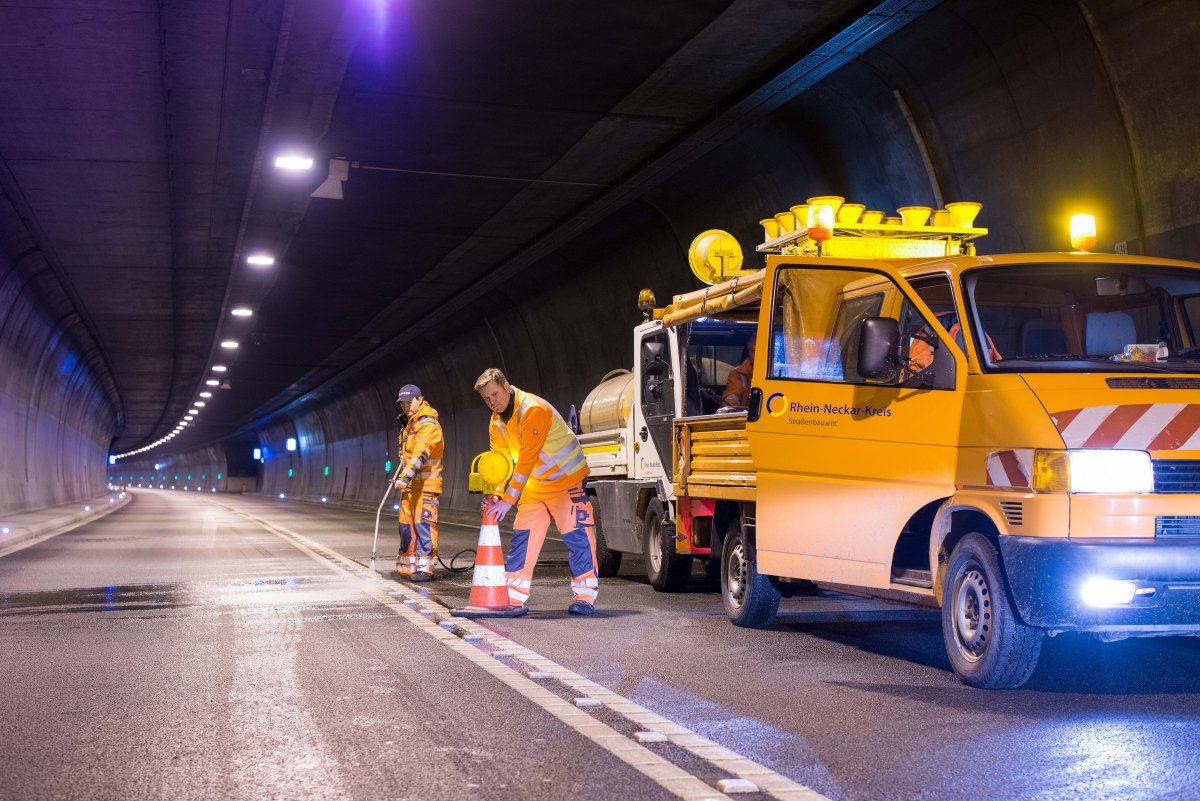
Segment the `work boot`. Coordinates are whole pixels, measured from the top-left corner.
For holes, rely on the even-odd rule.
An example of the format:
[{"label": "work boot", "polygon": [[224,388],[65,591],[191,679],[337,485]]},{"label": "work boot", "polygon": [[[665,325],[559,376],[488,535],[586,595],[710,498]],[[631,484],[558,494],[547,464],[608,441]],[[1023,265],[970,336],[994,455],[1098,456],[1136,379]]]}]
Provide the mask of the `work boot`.
[{"label": "work boot", "polygon": [[593,604],[584,601],[576,600],[571,603],[568,608],[568,612],[572,614],[585,616],[595,614],[595,608]]},{"label": "work boot", "polygon": [[429,582],[433,580],[433,576],[431,573],[421,572],[416,572],[410,577],[410,581],[417,583]]}]

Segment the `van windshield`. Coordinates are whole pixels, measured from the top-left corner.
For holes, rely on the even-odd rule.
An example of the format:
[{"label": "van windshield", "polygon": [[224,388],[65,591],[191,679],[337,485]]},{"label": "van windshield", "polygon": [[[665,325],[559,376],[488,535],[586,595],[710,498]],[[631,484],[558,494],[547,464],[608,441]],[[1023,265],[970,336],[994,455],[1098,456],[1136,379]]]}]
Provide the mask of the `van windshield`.
[{"label": "van windshield", "polygon": [[1099,371],[1200,372],[1200,270],[1132,264],[1066,263],[974,269],[963,275],[964,294],[972,312],[975,346],[982,364],[995,371],[1095,372]]}]

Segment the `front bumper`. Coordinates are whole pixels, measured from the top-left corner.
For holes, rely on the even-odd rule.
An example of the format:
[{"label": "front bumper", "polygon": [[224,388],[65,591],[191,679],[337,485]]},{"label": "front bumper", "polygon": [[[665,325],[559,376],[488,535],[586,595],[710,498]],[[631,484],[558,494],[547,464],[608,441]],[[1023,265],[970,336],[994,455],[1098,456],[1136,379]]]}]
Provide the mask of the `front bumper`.
[{"label": "front bumper", "polygon": [[[1029,625],[1052,630],[1071,631],[1124,632],[1134,636],[1179,633],[1200,633],[1200,538],[1108,539],[1087,540],[1010,536],[1000,536],[1000,548],[1010,589],[1021,619]],[[1126,605],[1098,608],[1084,603],[1081,592],[1083,584],[1092,577],[1135,582],[1142,592]]]}]

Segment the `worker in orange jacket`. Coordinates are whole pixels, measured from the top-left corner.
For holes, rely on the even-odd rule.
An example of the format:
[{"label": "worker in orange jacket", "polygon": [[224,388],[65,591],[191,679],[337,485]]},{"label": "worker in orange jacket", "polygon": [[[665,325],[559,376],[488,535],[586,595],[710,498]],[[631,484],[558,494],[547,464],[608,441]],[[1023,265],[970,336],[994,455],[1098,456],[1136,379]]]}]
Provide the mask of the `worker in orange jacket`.
[{"label": "worker in orange jacket", "polygon": [[598,591],[593,510],[582,483],[590,472],[578,439],[549,402],[510,385],[501,371],[492,367],[481,375],[474,386],[492,412],[489,428],[490,449],[506,455],[516,464],[503,496],[495,499],[489,510],[498,523],[515,504],[517,512],[505,567],[510,605],[523,606],[530,595],[532,575],[552,518],[568,549],[573,599],[567,610],[574,615],[593,615]]},{"label": "worker in orange jacket", "polygon": [[727,385],[722,398],[725,405],[733,407],[748,407],[753,371],[753,364],[756,345],[755,337],[750,337],[745,346],[747,355],[738,366],[731,370],[727,377]]},{"label": "worker in orange jacket", "polygon": [[418,386],[407,384],[400,390],[397,402],[405,422],[399,437],[399,461],[402,466],[394,486],[401,491],[399,518],[400,546],[396,564],[397,573],[415,582],[426,582],[434,578],[438,539],[437,524],[439,498],[442,488],[443,433],[437,412],[426,402]]}]

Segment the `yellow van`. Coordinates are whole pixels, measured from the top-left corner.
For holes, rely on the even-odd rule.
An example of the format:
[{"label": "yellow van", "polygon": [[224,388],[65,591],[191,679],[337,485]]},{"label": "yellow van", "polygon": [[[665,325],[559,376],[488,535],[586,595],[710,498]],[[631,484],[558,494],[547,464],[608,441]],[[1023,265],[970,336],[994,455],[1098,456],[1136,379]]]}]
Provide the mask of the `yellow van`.
[{"label": "yellow van", "polygon": [[[952,668],[969,686],[1019,687],[1034,673],[1044,636],[1072,631],[1093,632],[1104,639],[1200,633],[1200,264],[1152,258],[1074,253],[952,257],[925,261],[772,255],[763,273],[751,398],[746,414],[677,419],[674,476],[681,541],[701,528],[689,511],[711,509],[712,556],[721,560],[721,590],[727,613],[737,626],[770,625],[782,597],[812,585],[941,609],[942,631]],[[719,458],[696,470],[695,454],[723,429],[726,444],[744,436],[753,466],[749,480],[741,463],[737,487],[723,480]]]}]

